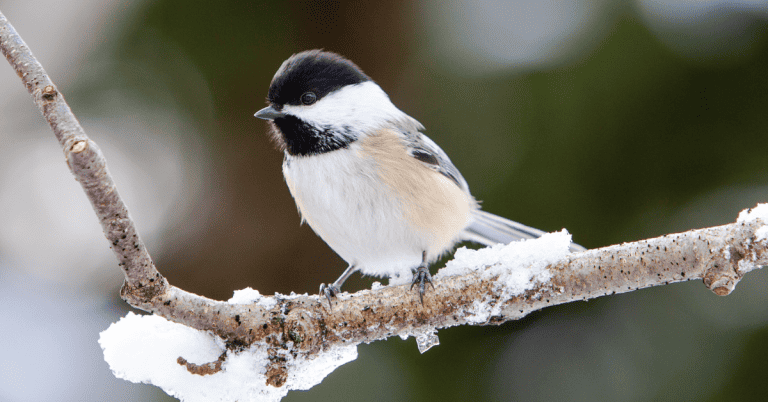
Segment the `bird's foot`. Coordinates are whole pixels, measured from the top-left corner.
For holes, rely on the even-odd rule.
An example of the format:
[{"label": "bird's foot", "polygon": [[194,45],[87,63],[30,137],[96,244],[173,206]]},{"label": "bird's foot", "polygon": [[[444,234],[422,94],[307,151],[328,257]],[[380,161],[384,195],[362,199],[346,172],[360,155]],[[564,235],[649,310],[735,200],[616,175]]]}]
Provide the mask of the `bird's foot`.
[{"label": "bird's foot", "polygon": [[319,294],[326,297],[329,303],[329,306],[332,307],[332,299],[336,297],[340,292],[340,288],[333,284],[327,285],[323,283],[320,285]]},{"label": "bird's foot", "polygon": [[423,296],[426,290],[426,286],[427,282],[434,289],[434,287],[429,270],[427,266],[421,265],[417,269],[412,280],[411,287],[411,291],[418,282],[419,287],[418,289],[421,302],[423,306]]}]

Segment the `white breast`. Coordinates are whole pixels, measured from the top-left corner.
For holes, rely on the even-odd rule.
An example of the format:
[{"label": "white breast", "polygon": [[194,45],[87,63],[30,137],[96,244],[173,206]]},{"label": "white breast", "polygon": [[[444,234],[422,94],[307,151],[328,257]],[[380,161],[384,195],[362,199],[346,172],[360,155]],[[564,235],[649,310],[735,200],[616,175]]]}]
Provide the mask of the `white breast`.
[{"label": "white breast", "polygon": [[287,158],[283,165],[284,176],[303,218],[322,239],[348,263],[357,265],[364,274],[391,277],[390,283],[401,283],[411,279],[411,271],[421,263],[422,252],[426,250],[431,261],[453,246],[460,232],[469,224],[471,210],[475,205],[473,200],[448,179],[426,167],[405,153],[404,148],[392,161],[381,157],[381,152],[387,152],[381,147],[401,143],[389,141],[392,133],[372,137],[376,142],[362,140],[352,143],[348,148],[313,156]]}]

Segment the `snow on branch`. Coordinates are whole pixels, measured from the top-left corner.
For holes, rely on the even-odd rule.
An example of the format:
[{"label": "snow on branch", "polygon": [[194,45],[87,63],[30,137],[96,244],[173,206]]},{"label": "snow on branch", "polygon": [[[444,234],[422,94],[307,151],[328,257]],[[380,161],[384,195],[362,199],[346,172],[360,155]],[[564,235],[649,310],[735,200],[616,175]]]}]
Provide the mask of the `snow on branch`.
[{"label": "snow on branch", "polygon": [[415,336],[422,351],[437,343],[436,330],[459,325],[501,324],[549,306],[676,282],[699,279],[717,295],[729,295],[745,273],[768,264],[768,204],[742,213],[736,223],[570,254],[568,250],[570,236],[564,231],[537,239],[478,250],[460,249],[453,260],[433,278],[435,288],[427,293],[421,305],[418,295],[405,286],[377,287],[352,294],[343,293],[332,305],[316,295],[263,296],[253,290],[238,291],[228,302],[211,300],[171,286],[157,271],[116,188],[98,146],[88,138],[58,90],[5,17],[0,12],[0,49],[26,86],[62,146],[68,165],[90,199],[126,279],[120,295],[133,307],[155,314],[149,317],[130,314],[101,334],[100,342],[114,374],[131,381],[152,383],[185,400],[278,400],[291,389],[309,389],[332,370],[356,357],[356,345],[395,336]]},{"label": "snow on branch", "polygon": [[[132,381],[152,383],[185,400],[207,400],[198,396],[216,394],[219,401],[278,400],[292,389],[308,389],[337,367],[356,358],[356,345],[397,335],[402,337],[415,336],[421,350],[436,344],[438,329],[465,324],[501,324],[548,306],[677,282],[699,279],[717,295],[728,295],[745,273],[768,264],[768,204],[761,204],[751,212],[744,211],[736,223],[670,235],[573,254],[567,253],[570,237],[565,231],[545,235],[541,238],[478,250],[458,249],[455,259],[433,277],[435,289],[426,294],[422,305],[417,294],[405,286],[379,287],[341,296],[330,309],[323,297],[302,295],[265,297],[253,290],[238,291],[228,303],[208,300],[172,287],[156,300],[137,306],[157,314],[144,317],[130,315],[103,332],[100,341],[114,374]],[[210,331],[214,335],[205,336],[189,327]],[[178,360],[184,367],[171,367]],[[172,323],[157,315],[187,326]]]}]

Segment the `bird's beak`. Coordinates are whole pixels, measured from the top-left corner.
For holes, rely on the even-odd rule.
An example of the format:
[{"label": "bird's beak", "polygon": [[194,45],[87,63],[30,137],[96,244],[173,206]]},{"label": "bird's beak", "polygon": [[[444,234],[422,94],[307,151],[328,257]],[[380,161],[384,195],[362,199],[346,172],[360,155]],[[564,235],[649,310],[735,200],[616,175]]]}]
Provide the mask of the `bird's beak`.
[{"label": "bird's beak", "polygon": [[284,117],[286,113],[276,110],[273,106],[268,106],[256,112],[254,116],[266,120],[273,120],[277,118]]}]

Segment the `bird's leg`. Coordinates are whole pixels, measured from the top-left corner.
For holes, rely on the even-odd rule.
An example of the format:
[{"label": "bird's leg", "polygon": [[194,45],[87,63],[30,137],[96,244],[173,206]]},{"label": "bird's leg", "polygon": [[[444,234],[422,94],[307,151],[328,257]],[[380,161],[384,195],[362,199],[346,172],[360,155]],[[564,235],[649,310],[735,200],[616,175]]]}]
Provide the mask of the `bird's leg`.
[{"label": "bird's leg", "polygon": [[416,270],[413,277],[411,287],[410,289],[413,289],[414,285],[419,284],[419,294],[421,303],[423,304],[423,296],[425,292],[425,284],[429,283],[432,287],[434,291],[434,286],[431,279],[431,275],[430,275],[426,257],[428,252],[423,251],[422,256],[422,262]]},{"label": "bird's leg", "polygon": [[336,297],[337,294],[340,293],[340,288],[342,285],[351,274],[358,270],[355,264],[350,264],[349,266],[335,282],[329,285],[324,284],[324,283],[320,285],[320,289],[319,291],[320,295],[324,295],[328,300],[330,306],[332,298]]}]

